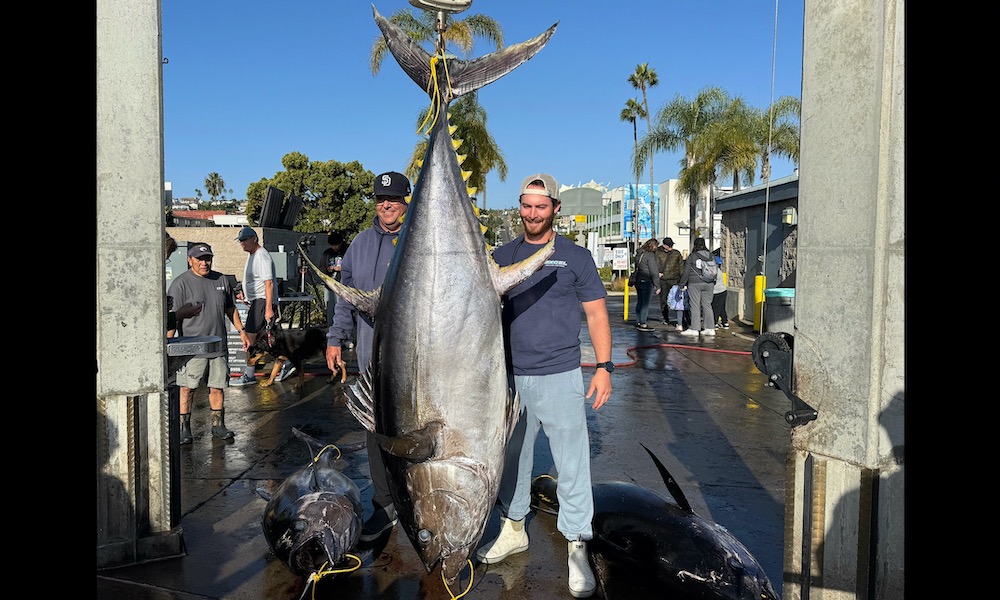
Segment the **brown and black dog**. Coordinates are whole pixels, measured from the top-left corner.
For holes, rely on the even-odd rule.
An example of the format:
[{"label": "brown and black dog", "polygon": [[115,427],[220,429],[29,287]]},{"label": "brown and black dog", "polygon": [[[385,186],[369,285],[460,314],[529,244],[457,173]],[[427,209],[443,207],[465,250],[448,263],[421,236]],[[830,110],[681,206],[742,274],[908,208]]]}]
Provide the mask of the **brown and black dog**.
[{"label": "brown and black dog", "polygon": [[[295,329],[285,329],[275,325],[260,332],[252,348],[254,353],[251,359],[251,364],[256,364],[267,354],[275,359],[269,377],[259,383],[263,388],[272,385],[285,360],[290,360],[297,370],[297,381],[294,387],[301,387],[304,381],[304,361],[315,356],[325,356],[327,344],[326,330],[321,328]],[[346,370],[342,362],[340,369],[342,381],[346,380]]]}]

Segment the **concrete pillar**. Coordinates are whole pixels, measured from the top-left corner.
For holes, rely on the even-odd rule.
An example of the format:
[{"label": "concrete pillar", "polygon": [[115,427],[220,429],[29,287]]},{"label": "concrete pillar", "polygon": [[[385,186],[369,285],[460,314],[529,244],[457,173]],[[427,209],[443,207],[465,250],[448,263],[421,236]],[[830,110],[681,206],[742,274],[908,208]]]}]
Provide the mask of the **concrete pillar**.
[{"label": "concrete pillar", "polygon": [[97,566],[103,568],[180,554],[183,550],[177,491],[169,449],[169,396],[166,386],[163,167],[161,12],[159,0],[98,0],[96,8],[96,126],[97,166],[96,222]]},{"label": "concrete pillar", "polygon": [[793,429],[787,480],[785,574],[782,598],[820,600],[854,598],[895,600],[904,598],[904,472],[903,468],[904,362],[904,7],[904,0],[843,0],[839,2],[805,1],[798,257],[795,312],[793,392],[818,411],[818,419]]}]

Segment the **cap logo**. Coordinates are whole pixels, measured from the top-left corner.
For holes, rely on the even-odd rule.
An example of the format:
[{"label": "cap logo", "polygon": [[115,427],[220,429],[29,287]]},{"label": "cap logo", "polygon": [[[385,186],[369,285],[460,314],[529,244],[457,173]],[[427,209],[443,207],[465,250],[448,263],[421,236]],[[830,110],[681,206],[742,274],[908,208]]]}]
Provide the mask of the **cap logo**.
[{"label": "cap logo", "polygon": [[383,187],[389,187],[391,183],[391,178],[388,174],[384,174],[381,178],[381,182]]}]

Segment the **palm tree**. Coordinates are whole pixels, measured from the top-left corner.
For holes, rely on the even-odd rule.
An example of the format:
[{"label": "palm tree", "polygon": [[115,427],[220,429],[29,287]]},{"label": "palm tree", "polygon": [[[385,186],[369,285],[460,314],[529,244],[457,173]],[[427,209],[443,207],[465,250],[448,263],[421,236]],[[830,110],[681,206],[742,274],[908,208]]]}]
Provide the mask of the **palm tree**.
[{"label": "palm tree", "polygon": [[707,127],[705,132],[706,152],[698,158],[704,171],[718,170],[722,175],[732,175],[734,191],[740,189],[741,183],[752,186],[755,182],[759,160],[761,177],[766,180],[770,178],[770,154],[777,154],[798,163],[799,132],[798,121],[800,102],[797,98],[785,96],[781,98],[765,111],[748,105],[739,97],[730,100],[721,113],[718,121]]},{"label": "palm tree", "polygon": [[727,102],[727,94],[719,87],[708,87],[702,89],[694,99],[686,99],[679,95],[672,101],[659,109],[656,123],[639,143],[635,161],[636,165],[644,164],[646,158],[656,151],[674,151],[683,146],[684,151],[678,185],[679,190],[689,194],[689,237],[692,244],[697,232],[695,227],[698,199],[702,188],[714,181],[706,171],[698,167],[698,159],[705,151],[706,140],[704,134],[709,125],[718,119],[718,115]]},{"label": "palm tree", "polygon": [[[649,68],[648,63],[642,63],[637,65],[634,73],[629,76],[628,80],[635,89],[641,90],[643,99],[643,107],[647,124],[647,133],[652,131],[647,93],[647,88],[658,85],[658,75],[654,69]],[[655,214],[653,159],[653,153],[649,153],[649,160],[650,186],[650,200],[651,234],[654,239],[656,236],[656,219]]]},{"label": "palm tree", "polygon": [[[630,98],[620,113],[620,121],[625,122],[630,122],[633,126],[634,144],[633,157],[633,167],[636,180],[636,195],[638,195],[638,179],[641,173],[641,168],[639,164],[634,161],[634,158],[638,151],[637,124],[637,119],[641,117],[648,118],[648,114],[643,106],[634,98]],[[633,213],[633,236],[637,236],[638,232],[637,224],[638,220],[637,202],[636,209]],[[637,237],[635,237],[635,244],[639,243]]]},{"label": "palm tree", "polygon": [[[458,126],[455,136],[464,140],[463,151],[468,157],[462,168],[473,173],[468,184],[481,190],[485,209],[485,175],[496,167],[500,181],[506,181],[507,167],[500,149],[486,127],[486,111],[478,102],[477,94],[468,94],[459,98],[449,107],[452,114],[451,124]],[[451,18],[441,36],[446,47],[450,45],[459,49],[467,57],[473,48],[475,38],[482,38],[499,50],[503,48],[503,37],[502,28],[496,20],[486,15],[474,14],[461,19]],[[399,9],[388,20],[406,32],[410,39],[419,44],[429,44],[436,49],[439,36],[439,26],[436,11]],[[388,52],[384,37],[380,35],[375,38],[371,49],[370,66],[373,75],[377,75]],[[404,171],[407,176],[414,180],[419,170],[418,164],[423,157],[427,142],[425,138],[417,142],[410,163]],[[425,109],[421,114],[418,123],[423,124],[429,110]]]},{"label": "palm tree", "polygon": [[212,202],[225,190],[225,183],[222,177],[216,172],[210,172],[204,181],[207,192]]},{"label": "palm tree", "polygon": [[[508,168],[502,153],[491,134],[486,127],[487,115],[485,110],[478,101],[478,93],[474,91],[459,97],[449,107],[450,116],[449,121],[456,128],[453,138],[463,141],[459,152],[467,158],[461,165],[463,170],[472,172],[467,182],[468,187],[479,189],[483,200],[482,209],[486,210],[486,198],[485,194],[486,174],[495,168],[502,182],[508,174]],[[419,166],[426,152],[428,139],[425,135],[415,146],[409,163],[404,172],[412,181],[419,173]],[[426,121],[431,109],[427,107],[422,110],[418,116],[418,126]]]}]

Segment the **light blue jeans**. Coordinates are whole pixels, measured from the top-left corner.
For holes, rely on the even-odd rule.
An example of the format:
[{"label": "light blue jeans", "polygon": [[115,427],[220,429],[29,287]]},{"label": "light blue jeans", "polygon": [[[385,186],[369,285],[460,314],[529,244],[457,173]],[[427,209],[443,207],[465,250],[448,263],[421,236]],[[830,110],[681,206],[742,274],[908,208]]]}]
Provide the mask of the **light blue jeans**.
[{"label": "light blue jeans", "polygon": [[556,528],[569,540],[591,540],[594,508],[591,478],[589,436],[586,419],[586,399],[584,393],[582,369],[578,368],[558,374],[535,376],[514,376],[514,387],[520,395],[521,411],[518,424],[508,446],[506,466],[499,496],[500,506],[508,506],[507,517],[514,520],[522,520],[529,512],[534,450],[539,428],[543,428],[549,442],[556,472],[559,508]]}]

